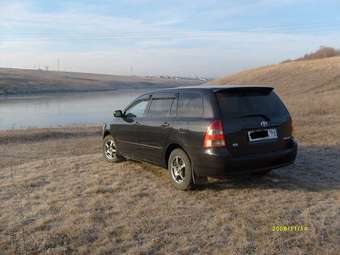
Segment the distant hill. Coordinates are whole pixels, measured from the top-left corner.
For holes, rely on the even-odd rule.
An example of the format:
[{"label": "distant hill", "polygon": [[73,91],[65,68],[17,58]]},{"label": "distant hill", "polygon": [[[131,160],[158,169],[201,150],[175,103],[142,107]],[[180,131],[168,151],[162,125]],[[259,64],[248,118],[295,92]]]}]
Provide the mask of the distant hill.
[{"label": "distant hill", "polygon": [[273,85],[282,95],[292,95],[301,94],[305,95],[310,93],[331,92],[335,90],[339,91],[340,87],[340,57],[335,57],[331,58],[328,58],[316,60],[286,63],[267,66],[250,70],[243,71],[236,74],[224,77],[213,81],[213,83],[220,84],[262,84]]},{"label": "distant hill", "polygon": [[[336,143],[340,142],[340,57],[331,57],[322,59],[284,63],[243,71],[236,74],[220,78],[212,82],[216,84],[238,84],[243,85],[247,84],[262,85],[271,85],[283,99],[291,112],[298,127],[299,137],[318,140],[326,138],[328,143]],[[321,133],[317,127],[323,126]]]},{"label": "distant hill", "polygon": [[153,77],[123,76],[113,75],[107,75],[83,73],[46,71],[38,70],[16,69],[0,68],[0,95],[21,95],[41,93],[70,92],[109,91],[107,90],[130,89],[144,89],[192,85],[200,84],[204,82],[197,79],[184,79],[182,78],[176,79]]}]

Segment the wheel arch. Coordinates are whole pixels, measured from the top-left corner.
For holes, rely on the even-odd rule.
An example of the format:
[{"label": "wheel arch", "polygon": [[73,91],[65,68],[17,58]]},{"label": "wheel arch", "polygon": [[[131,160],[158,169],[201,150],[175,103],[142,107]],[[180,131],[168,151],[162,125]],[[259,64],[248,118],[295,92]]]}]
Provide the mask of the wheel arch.
[{"label": "wheel arch", "polygon": [[176,149],[180,149],[184,151],[187,155],[190,161],[191,161],[191,159],[188,153],[180,144],[176,143],[173,143],[169,145],[168,146],[165,152],[164,159],[164,164],[167,168],[168,164],[168,162],[171,152]]},{"label": "wheel arch", "polygon": [[104,130],[103,133],[102,138],[104,139],[106,136],[111,135],[110,131],[108,130]]},{"label": "wheel arch", "polygon": [[164,166],[168,166],[168,162],[170,155],[172,151],[178,148],[182,149],[182,148],[179,144],[173,143],[169,145],[168,145],[165,151],[164,158]]},{"label": "wheel arch", "polygon": [[168,162],[171,152],[176,149],[181,149],[187,156],[191,164],[192,168],[192,180],[194,184],[196,184],[198,183],[197,176],[196,176],[194,164],[190,156],[190,155],[180,144],[176,143],[171,143],[167,148],[165,152],[164,162],[164,166],[165,165],[167,169],[168,167]]}]

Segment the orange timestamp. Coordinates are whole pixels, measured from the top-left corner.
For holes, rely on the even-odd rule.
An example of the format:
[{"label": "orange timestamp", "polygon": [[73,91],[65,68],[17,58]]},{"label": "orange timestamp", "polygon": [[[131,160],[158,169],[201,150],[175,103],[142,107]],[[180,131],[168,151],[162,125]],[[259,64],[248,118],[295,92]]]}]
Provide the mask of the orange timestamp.
[{"label": "orange timestamp", "polygon": [[275,232],[299,232],[308,231],[308,226],[302,225],[274,225],[276,226],[272,226],[272,231]]}]

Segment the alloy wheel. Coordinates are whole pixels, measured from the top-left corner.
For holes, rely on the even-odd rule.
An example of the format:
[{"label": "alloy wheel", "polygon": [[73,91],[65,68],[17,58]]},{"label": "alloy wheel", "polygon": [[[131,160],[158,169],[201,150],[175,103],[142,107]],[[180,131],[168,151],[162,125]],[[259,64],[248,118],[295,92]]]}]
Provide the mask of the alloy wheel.
[{"label": "alloy wheel", "polygon": [[171,174],[174,181],[179,184],[183,182],[185,178],[185,174],[186,166],[184,161],[180,156],[176,156],[171,163]]},{"label": "alloy wheel", "polygon": [[105,149],[105,156],[110,160],[114,159],[116,156],[116,149],[115,144],[113,140],[108,140],[107,142],[106,140],[104,151]]}]

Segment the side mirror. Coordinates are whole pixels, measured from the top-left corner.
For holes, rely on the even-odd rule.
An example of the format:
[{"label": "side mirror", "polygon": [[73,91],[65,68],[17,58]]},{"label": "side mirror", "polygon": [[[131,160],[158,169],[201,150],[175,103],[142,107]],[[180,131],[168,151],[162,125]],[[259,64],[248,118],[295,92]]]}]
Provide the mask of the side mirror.
[{"label": "side mirror", "polygon": [[137,116],[132,113],[129,113],[124,117],[131,119],[135,118]]},{"label": "side mirror", "polygon": [[114,117],[118,118],[122,118],[123,116],[123,112],[120,110],[116,110],[115,112],[114,110],[114,115],[113,113]]}]

